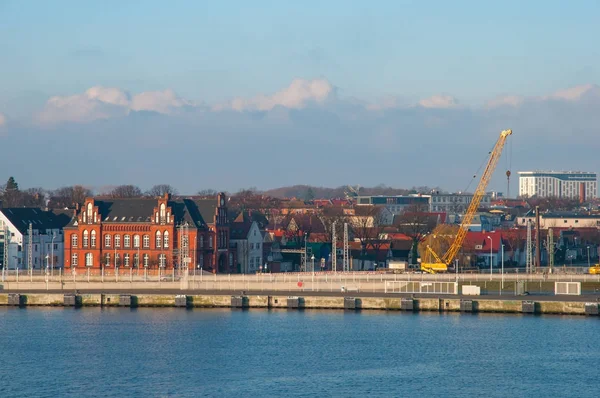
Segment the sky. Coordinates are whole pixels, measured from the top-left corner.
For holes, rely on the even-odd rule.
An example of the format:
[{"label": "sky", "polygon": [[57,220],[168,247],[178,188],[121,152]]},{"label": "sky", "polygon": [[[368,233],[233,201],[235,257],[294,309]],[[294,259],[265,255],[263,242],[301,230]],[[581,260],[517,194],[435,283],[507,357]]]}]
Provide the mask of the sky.
[{"label": "sky", "polygon": [[[298,184],[326,186],[384,184],[397,187],[438,186],[451,192],[466,189],[502,129],[513,128],[514,134],[490,188],[506,192],[505,170],[556,169],[598,171],[600,85],[599,8],[598,1],[452,1],[302,1],[175,1],[31,2],[0,0],[0,181],[13,174],[21,186],[55,187],[77,183],[93,187],[131,183],[145,188],[167,181],[186,194],[205,188],[233,191],[253,186],[262,189]],[[510,188],[515,193],[517,177]]]}]

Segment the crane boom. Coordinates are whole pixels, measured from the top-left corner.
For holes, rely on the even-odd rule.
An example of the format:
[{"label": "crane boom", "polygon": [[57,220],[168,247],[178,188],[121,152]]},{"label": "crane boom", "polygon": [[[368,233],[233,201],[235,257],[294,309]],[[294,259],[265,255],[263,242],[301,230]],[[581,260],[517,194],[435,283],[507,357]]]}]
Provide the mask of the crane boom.
[{"label": "crane boom", "polygon": [[460,250],[463,244],[472,221],[484,195],[487,187],[499,160],[505,143],[508,136],[512,135],[512,129],[502,131],[493,149],[490,153],[490,157],[487,164],[480,181],[476,189],[471,202],[464,216],[456,237],[449,249],[441,258],[434,253],[432,249],[428,249],[434,254],[435,263],[422,263],[421,269],[428,272],[443,272],[447,270],[447,266],[450,265]]}]

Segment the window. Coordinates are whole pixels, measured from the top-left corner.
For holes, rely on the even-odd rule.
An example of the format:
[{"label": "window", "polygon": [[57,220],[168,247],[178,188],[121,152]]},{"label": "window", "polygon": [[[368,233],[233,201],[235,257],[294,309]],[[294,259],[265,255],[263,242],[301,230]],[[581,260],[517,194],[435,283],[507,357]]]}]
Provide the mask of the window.
[{"label": "window", "polygon": [[105,247],[107,248],[111,247],[111,236],[112,235],[108,234],[106,235],[105,236]]},{"label": "window", "polygon": [[111,261],[110,257],[110,253],[106,253],[105,256],[105,266],[110,266],[110,259]]},{"label": "window", "polygon": [[159,266],[163,268],[166,266],[166,255],[164,254],[160,254],[159,257]]},{"label": "window", "polygon": [[96,231],[92,230],[94,231],[91,231],[91,247],[94,248],[96,247]]},{"label": "window", "polygon": [[259,243],[256,244],[256,249],[259,250],[261,249],[261,244]]},{"label": "window", "polygon": [[130,265],[130,256],[129,254],[125,254],[124,257],[124,265],[125,267],[129,267]]},{"label": "window", "polygon": [[143,263],[144,267],[148,267],[149,263],[149,256],[148,254],[144,254],[143,257]]},{"label": "window", "polygon": [[204,246],[204,237],[202,234],[200,237],[200,248],[203,248]]},{"label": "window", "polygon": [[119,253],[116,253],[115,256],[114,260],[115,266],[116,267],[118,267],[120,264],[120,257]]},{"label": "window", "polygon": [[209,238],[209,248],[212,248],[213,246],[213,238],[211,235]]},{"label": "window", "polygon": [[121,236],[117,234],[114,238],[114,244],[115,248],[119,248],[121,245]]},{"label": "window", "polygon": [[233,254],[231,253],[229,253],[229,266],[232,267],[233,267]]},{"label": "window", "polygon": [[134,267],[139,267],[139,256],[136,252],[134,255]]},{"label": "window", "polygon": [[156,234],[156,248],[160,248],[162,242],[161,235],[160,231],[157,231]]},{"label": "window", "polygon": [[126,248],[130,248],[130,235],[125,235],[124,238],[124,247]]},{"label": "window", "polygon": [[167,223],[170,223],[170,213],[167,213]]},{"label": "window", "polygon": [[78,265],[78,257],[77,253],[74,253],[73,255],[72,253],[71,264],[74,268],[75,267]]},{"label": "window", "polygon": [[189,246],[189,237],[188,235],[184,235],[183,237],[182,246],[183,247],[185,248]]},{"label": "window", "polygon": [[165,231],[164,234],[163,240],[163,244],[164,248],[169,248],[169,235],[168,231]]},{"label": "window", "polygon": [[250,249],[253,250],[254,248],[254,243],[250,243]]},{"label": "window", "polygon": [[164,203],[163,202],[160,206],[160,221],[163,225],[165,223],[166,219],[166,207]]},{"label": "window", "polygon": [[89,242],[89,233],[86,229],[83,234],[83,247],[86,247],[87,249]]},{"label": "window", "polygon": [[71,245],[73,248],[77,248],[78,244],[78,235],[76,234],[72,234],[71,237]]},{"label": "window", "polygon": [[134,235],[133,242],[134,249],[135,248],[139,248],[140,246],[140,236],[138,235]]},{"label": "window", "polygon": [[200,268],[203,268],[204,264],[204,259],[203,254],[200,254],[199,261]]},{"label": "window", "polygon": [[86,256],[86,266],[91,267],[93,266],[93,254],[91,253],[87,253]]},{"label": "window", "polygon": [[150,240],[149,235],[144,235],[143,238],[143,247],[145,248],[149,248],[150,246]]},{"label": "window", "polygon": [[93,208],[91,203],[88,203],[87,208],[87,222],[90,223],[92,222],[92,208]]}]

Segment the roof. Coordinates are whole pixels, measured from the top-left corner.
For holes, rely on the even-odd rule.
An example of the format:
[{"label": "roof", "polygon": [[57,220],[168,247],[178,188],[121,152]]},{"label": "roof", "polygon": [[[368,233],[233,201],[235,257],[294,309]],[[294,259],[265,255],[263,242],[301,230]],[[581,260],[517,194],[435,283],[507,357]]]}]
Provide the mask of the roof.
[{"label": "roof", "polygon": [[[94,203],[97,207],[103,223],[150,223],[155,209],[158,205],[157,199],[153,198],[124,198],[122,199],[110,199],[94,200]],[[172,213],[176,224],[184,222],[199,228],[207,225],[204,217],[204,213],[209,214],[210,210],[208,203],[202,200],[180,199],[168,201],[168,206],[172,209]],[[207,220],[214,221],[214,209],[217,203],[216,199],[209,199],[209,201],[214,203],[212,216]],[[70,224],[74,225],[76,219],[72,219]],[[201,206],[197,205],[199,201]]]},{"label": "roof", "polygon": [[10,222],[12,224],[22,233],[26,233],[31,222],[32,228],[38,230],[57,229],[61,229],[69,223],[71,219],[71,217],[65,213],[56,214],[51,211],[42,210],[38,208],[4,208],[0,210]]}]

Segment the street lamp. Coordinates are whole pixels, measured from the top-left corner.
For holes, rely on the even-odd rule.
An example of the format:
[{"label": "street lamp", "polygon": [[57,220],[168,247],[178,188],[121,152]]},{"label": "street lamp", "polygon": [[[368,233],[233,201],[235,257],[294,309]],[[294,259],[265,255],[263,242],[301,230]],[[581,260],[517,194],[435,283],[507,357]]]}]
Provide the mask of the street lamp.
[{"label": "street lamp", "polygon": [[315,258],[314,253],[311,257],[312,263],[312,272],[314,277],[314,272],[315,272],[314,268],[314,264]]},{"label": "street lamp", "polygon": [[492,277],[493,272],[492,267],[492,263],[493,265],[492,258],[493,255],[492,250],[493,247],[492,242],[492,238],[489,236],[486,237],[489,239],[490,239],[490,280]]},{"label": "street lamp", "polygon": [[502,273],[502,282],[501,286],[503,290],[504,286],[504,244],[502,244],[501,247],[501,253]]},{"label": "street lamp", "polygon": [[591,265],[590,260],[590,247],[588,244],[587,248],[587,252],[588,264],[588,269]]}]

